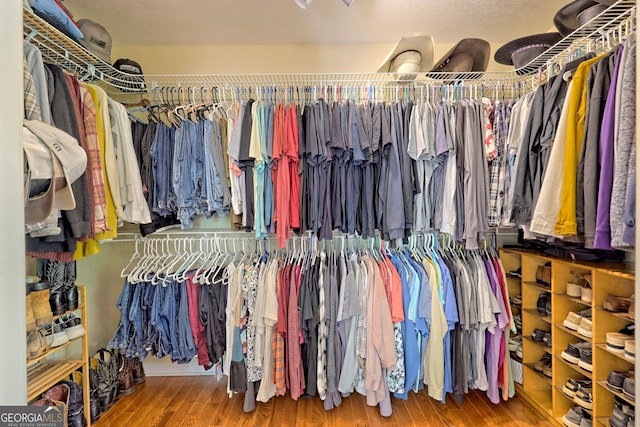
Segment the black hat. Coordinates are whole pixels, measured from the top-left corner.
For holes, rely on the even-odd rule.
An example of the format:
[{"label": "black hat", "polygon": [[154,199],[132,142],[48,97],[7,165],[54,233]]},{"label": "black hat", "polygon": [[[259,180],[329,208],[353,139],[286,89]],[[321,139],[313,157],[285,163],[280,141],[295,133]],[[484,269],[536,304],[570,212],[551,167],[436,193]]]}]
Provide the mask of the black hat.
[{"label": "black hat", "polygon": [[490,43],[484,40],[475,38],[466,38],[461,40],[452,48],[439,60],[435,64],[431,72],[485,72],[488,65],[490,54]]},{"label": "black hat", "polygon": [[517,69],[521,68],[543,53],[562,39],[561,33],[542,33],[519,38],[511,41],[500,47],[495,53],[494,58],[496,62],[507,65],[512,65]]},{"label": "black hat", "polygon": [[609,6],[615,2],[615,0],[574,0],[561,8],[554,17],[554,25],[563,36],[567,36],[577,29],[582,26],[601,13]]},{"label": "black hat", "polygon": [[140,64],[130,59],[123,58],[125,59],[119,59],[112,65],[115,69],[126,75],[124,76],[116,78],[113,83],[122,90],[126,92],[141,92],[146,91],[146,86],[144,80],[142,69]]}]

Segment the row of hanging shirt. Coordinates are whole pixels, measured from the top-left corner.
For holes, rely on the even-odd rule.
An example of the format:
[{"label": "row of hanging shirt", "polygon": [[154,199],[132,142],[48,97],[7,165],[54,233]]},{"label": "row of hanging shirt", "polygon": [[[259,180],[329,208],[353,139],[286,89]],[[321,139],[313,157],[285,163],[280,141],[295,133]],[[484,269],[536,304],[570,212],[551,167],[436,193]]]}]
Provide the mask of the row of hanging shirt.
[{"label": "row of hanging shirt", "polygon": [[[239,101],[226,110],[227,115],[185,121],[173,128],[162,122],[153,125],[155,136],[144,162],[153,166],[143,168],[143,183],[153,190],[151,209],[161,216],[176,214],[185,228],[191,228],[194,216],[199,213],[199,198],[211,181],[215,195],[214,213],[224,214],[231,206],[232,222],[260,238],[275,233],[282,248],[291,232],[315,231],[321,239],[330,239],[334,230],[370,238],[378,230],[384,239],[404,238],[415,232],[442,230],[475,249],[488,230],[487,211],[490,197],[498,198],[490,193],[488,161],[496,157],[497,150],[492,137],[494,103],[485,98],[480,101],[469,100],[415,103],[411,101],[386,103],[343,101],[328,103],[320,99],[303,106],[266,101]],[[224,184],[223,176],[229,178],[230,204]]]},{"label": "row of hanging shirt", "polygon": [[27,254],[34,257],[54,259],[68,262],[99,251],[98,241],[112,238],[117,235],[117,227],[124,222],[145,223],[150,221],[150,214],[144,198],[137,158],[134,152],[129,119],[125,107],[112,99],[98,86],[81,82],[57,65],[45,63],[39,49],[25,40],[24,45],[24,116],[26,120],[40,122],[39,126],[51,126],[70,135],[85,152],[87,157],[86,170],[71,186],[75,202],[75,208],[66,210],[53,209],[47,219],[41,223],[26,224],[26,240]]},{"label": "row of hanging shirt", "polygon": [[317,249],[239,254],[211,252],[196,263],[187,262],[185,258],[175,264],[176,272],[166,270],[167,259],[157,265],[157,275],[152,264],[141,269],[136,266],[126,280],[117,305],[121,312],[120,324],[109,345],[131,356],[170,356],[174,362],[185,363],[197,355],[199,364],[206,369],[213,367],[228,377],[228,392],[245,393],[246,408],[253,408],[253,398],[264,402],[287,393],[295,400],[302,396],[320,396],[327,410],[341,404],[341,399],[354,392],[366,395],[368,405],[379,405],[382,416],[391,414],[391,396],[406,399],[410,391],[417,392],[425,388],[432,398],[443,401],[448,392],[460,400],[469,389],[484,390],[493,403],[513,396],[514,388],[506,342],[513,327],[505,273],[497,256],[487,251],[440,246],[431,237],[419,245],[414,241],[407,247],[396,250],[366,248],[328,251]]},{"label": "row of hanging shirt", "polygon": [[524,227],[526,238],[549,237],[583,241],[586,247],[606,250],[615,249],[632,250],[635,246],[635,79],[635,33],[630,33],[622,43],[605,54],[585,56],[579,65],[573,63],[573,75],[569,81],[563,80],[564,70],[513,105],[506,140],[508,184],[501,188],[506,195],[501,222],[506,225],[515,224]]}]

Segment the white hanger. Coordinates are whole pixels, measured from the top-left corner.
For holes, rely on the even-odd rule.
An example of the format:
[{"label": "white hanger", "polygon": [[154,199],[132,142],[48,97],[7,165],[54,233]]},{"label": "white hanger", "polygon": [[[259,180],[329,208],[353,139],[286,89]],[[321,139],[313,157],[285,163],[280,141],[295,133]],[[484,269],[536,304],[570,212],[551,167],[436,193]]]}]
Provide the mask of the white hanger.
[{"label": "white hanger", "polygon": [[131,265],[133,261],[139,259],[141,255],[140,256],[139,247],[139,239],[137,235],[136,235],[134,239],[134,243],[135,249],[134,253],[125,267],[121,270],[120,277],[123,278],[127,277],[130,274],[128,273],[125,274],[125,272]]}]

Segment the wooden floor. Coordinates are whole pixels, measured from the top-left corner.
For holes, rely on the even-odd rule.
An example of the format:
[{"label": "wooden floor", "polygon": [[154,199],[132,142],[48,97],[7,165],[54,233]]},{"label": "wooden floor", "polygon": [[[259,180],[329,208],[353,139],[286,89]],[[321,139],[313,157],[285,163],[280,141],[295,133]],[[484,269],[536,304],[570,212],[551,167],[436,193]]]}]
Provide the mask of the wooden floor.
[{"label": "wooden floor", "polygon": [[230,400],[225,392],[226,381],[217,382],[212,376],[191,376],[187,377],[148,377],[144,384],[136,385],[136,391],[129,396],[121,397],[113,407],[97,421],[96,427],[127,426],[275,426],[347,426],[351,427],[368,426],[453,426],[457,427],[486,426],[514,427],[529,426],[552,426],[547,420],[519,397],[497,405],[491,404],[484,393],[470,392],[462,405],[448,398],[446,404],[434,401],[423,392],[416,394],[411,393],[407,401],[392,398],[393,415],[387,418],[380,417],[378,408],[367,406],[363,397],[356,394],[342,400],[342,406],[326,412],[320,398],[309,399],[301,398],[297,403],[288,396],[273,399],[267,403],[258,403],[255,412],[243,413],[243,395],[235,395]]}]

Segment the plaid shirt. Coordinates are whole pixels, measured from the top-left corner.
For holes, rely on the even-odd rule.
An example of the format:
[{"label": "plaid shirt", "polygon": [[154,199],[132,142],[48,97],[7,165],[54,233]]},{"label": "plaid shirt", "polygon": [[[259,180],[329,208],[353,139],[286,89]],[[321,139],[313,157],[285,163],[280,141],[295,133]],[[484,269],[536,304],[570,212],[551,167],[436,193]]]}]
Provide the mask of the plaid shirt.
[{"label": "plaid shirt", "polygon": [[36,91],[34,84],[33,77],[26,61],[26,59],[23,63],[24,89],[24,118],[30,120],[42,120],[41,113],[38,103]]},{"label": "plaid shirt", "polygon": [[[278,332],[277,328],[274,328],[272,335],[272,348],[273,362],[272,381],[276,386],[276,393],[281,396],[286,394],[287,390],[286,382],[285,347],[285,340],[283,335]],[[276,276],[276,295],[280,295],[282,283],[282,276],[287,269],[282,268],[282,263],[280,263],[280,268]],[[279,315],[282,313],[278,310]],[[283,301],[279,300],[279,304]],[[281,321],[284,319],[278,319]]]},{"label": "plaid shirt", "polygon": [[98,138],[96,110],[91,94],[83,85],[80,89],[82,97],[82,112],[84,124],[86,145],[85,149],[87,156],[87,166],[86,173],[90,180],[91,184],[90,193],[95,210],[93,234],[101,233],[108,229],[106,221],[106,198],[104,182],[104,175],[100,155],[101,157]]},{"label": "plaid shirt", "polygon": [[489,198],[488,225],[491,227],[496,227],[500,225],[504,199],[505,171],[503,164],[505,164],[505,144],[508,130],[511,107],[511,103],[497,101],[494,106],[494,120],[493,127],[494,141],[496,148],[496,155],[494,159],[489,162]]}]

